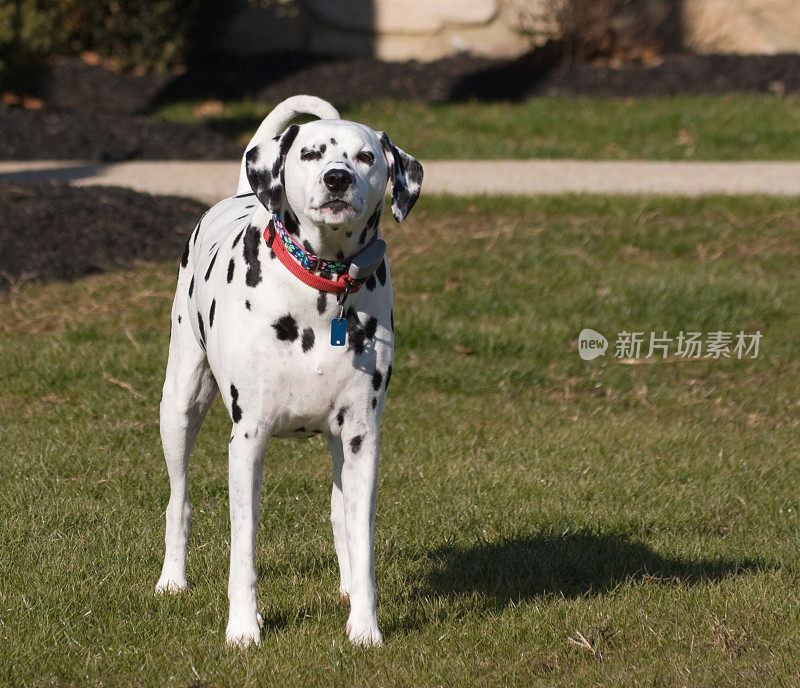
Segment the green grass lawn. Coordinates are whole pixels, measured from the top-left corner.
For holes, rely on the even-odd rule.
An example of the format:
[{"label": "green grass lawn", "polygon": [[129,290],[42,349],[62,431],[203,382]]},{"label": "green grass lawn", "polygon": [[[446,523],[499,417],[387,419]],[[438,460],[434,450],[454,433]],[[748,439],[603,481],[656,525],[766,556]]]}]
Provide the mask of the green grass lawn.
[{"label": "green grass lawn", "polygon": [[[193,455],[191,477],[194,518],[188,562],[189,590],[179,597],[156,598],[168,487],[158,436],[157,410],[165,360],[175,265],[146,266],[65,285],[29,286],[0,299],[0,684],[18,686],[503,686],[796,686],[800,677],[799,457],[800,367],[798,363],[800,227],[796,201],[758,198],[664,199],[554,197],[536,200],[423,198],[405,225],[386,225],[395,288],[396,364],[384,418],[376,545],[380,622],[387,645],[366,652],[350,647],[343,632],[348,610],[338,602],[336,562],[328,520],[329,460],[321,441],[272,441],[266,459],[257,559],[264,644],[246,651],[225,648],[228,523],[226,455],[229,421],[219,403],[213,408]],[[763,338],[758,359],[620,361],[611,354],[586,363],[576,353],[577,334],[588,326],[614,340],[620,331],[761,331]]]},{"label": "green grass lawn", "polygon": [[[558,97],[540,97],[521,103],[469,103],[432,105],[390,101],[366,102],[362,107],[345,109],[342,116],[388,132],[397,144],[410,150],[421,159],[572,158],[607,159],[723,160],[800,159],[800,98],[741,94],[721,96],[685,96],[670,98],[613,99]],[[159,110],[154,116],[180,122],[201,122],[244,145],[274,104],[251,101],[226,102],[220,112],[212,116],[195,116],[198,103],[176,103]]]}]

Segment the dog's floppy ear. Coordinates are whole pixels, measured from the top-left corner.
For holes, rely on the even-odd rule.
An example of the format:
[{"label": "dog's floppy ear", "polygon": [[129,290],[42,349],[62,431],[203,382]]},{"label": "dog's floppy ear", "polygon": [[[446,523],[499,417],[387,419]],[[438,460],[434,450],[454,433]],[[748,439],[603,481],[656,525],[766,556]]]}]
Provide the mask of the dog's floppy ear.
[{"label": "dog's floppy ear", "polygon": [[270,213],[278,213],[283,199],[284,179],[284,165],[287,154],[299,131],[299,125],[292,125],[282,134],[271,140],[253,147],[246,154],[246,164],[247,178],[254,193]]},{"label": "dog's floppy ear", "polygon": [[384,132],[378,132],[388,165],[392,198],[391,207],[393,216],[398,223],[403,221],[411,210],[420,195],[423,172],[422,165],[414,158],[393,144]]}]

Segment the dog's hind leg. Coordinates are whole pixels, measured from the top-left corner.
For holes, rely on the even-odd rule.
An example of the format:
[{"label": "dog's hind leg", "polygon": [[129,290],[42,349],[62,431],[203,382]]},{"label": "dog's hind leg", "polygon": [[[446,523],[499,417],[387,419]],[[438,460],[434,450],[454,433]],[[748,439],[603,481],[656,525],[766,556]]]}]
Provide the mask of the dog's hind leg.
[{"label": "dog's hind leg", "polygon": [[156,586],[156,593],[177,592],[186,588],[186,552],[191,514],[188,485],[188,466],[190,452],[206,414],[217,392],[217,386],[208,364],[205,353],[195,338],[185,314],[178,321],[175,308],[173,312],[173,323],[166,374],[160,409],[160,427],[162,443],[170,481],[170,496],[166,512],[165,557],[162,572]]}]

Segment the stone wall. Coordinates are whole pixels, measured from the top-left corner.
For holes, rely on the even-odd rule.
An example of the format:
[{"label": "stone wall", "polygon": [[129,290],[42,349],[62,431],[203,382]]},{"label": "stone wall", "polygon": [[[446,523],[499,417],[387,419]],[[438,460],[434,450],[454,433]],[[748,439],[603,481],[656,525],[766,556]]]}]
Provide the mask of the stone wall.
[{"label": "stone wall", "polygon": [[307,4],[315,28],[311,36],[311,46],[314,51],[326,52],[329,47],[337,51],[345,50],[352,39],[359,41],[359,53],[369,49],[380,58],[388,60],[405,60],[414,58],[427,61],[437,59],[460,52],[494,56],[516,56],[528,50],[531,44],[514,24],[512,15],[504,11],[499,0],[309,0]]},{"label": "stone wall", "polygon": [[[262,0],[261,5],[248,8],[232,24],[220,44],[221,49],[242,53],[260,53],[290,50],[309,51],[321,54],[374,55],[392,62],[414,59],[429,61],[463,52],[491,57],[515,57],[557,35],[558,28],[554,21],[554,7],[565,0],[301,0]],[[686,48],[708,53],[757,53],[800,52],[800,0],[681,0],[681,34]]]},{"label": "stone wall", "polygon": [[684,0],[683,11],[684,44],[689,48],[702,52],[727,53],[755,53],[770,54],[784,52],[800,52],[800,0]]}]

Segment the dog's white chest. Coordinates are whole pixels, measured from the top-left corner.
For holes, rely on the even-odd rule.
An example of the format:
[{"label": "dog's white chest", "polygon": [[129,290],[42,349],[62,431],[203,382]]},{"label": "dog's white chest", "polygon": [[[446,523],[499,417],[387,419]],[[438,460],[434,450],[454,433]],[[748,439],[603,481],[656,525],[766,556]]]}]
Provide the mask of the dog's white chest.
[{"label": "dog's white chest", "polygon": [[[331,344],[332,321],[341,312],[336,296],[312,289],[292,275],[267,246],[252,197],[231,198],[214,208],[201,226],[196,247],[197,260],[189,305],[190,321],[200,342],[205,346],[209,363],[228,406],[258,410],[248,420],[265,425],[274,436],[301,436],[331,430],[331,419],[341,407],[357,403],[376,407],[383,404],[385,385],[375,383],[378,373],[382,379],[392,362],[393,340],[391,319],[392,295],[387,271],[345,301],[346,339],[343,347]],[[213,225],[206,231],[205,222],[210,219]]]}]

